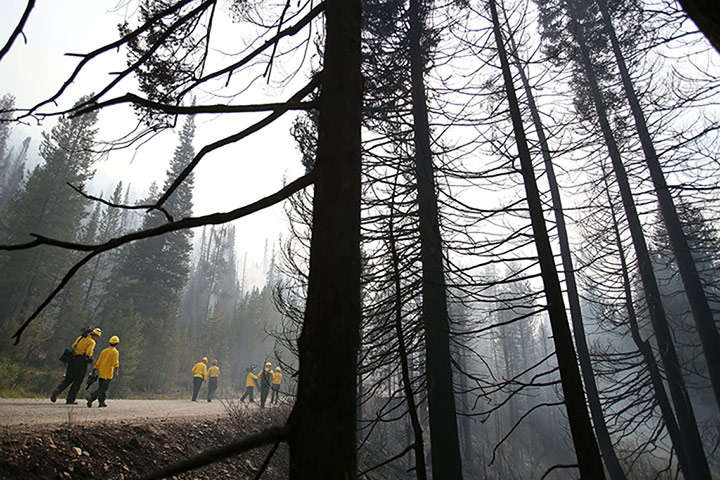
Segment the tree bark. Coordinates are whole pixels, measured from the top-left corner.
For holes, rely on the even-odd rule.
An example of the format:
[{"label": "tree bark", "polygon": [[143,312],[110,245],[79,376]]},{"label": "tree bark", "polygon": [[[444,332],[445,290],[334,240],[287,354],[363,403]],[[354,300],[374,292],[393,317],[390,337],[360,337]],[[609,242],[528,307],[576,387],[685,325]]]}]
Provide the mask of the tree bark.
[{"label": "tree bark", "polygon": [[360,46],[361,4],[359,0],[325,0],[326,39],[322,77],[322,90],[319,100],[318,144],[314,175],[313,219],[307,301],[303,327],[298,343],[299,359],[299,374],[297,399],[291,420],[290,451],[290,480],[319,478],[344,480],[357,478],[356,387],[361,310],[360,299],[360,155],[362,90]]}]

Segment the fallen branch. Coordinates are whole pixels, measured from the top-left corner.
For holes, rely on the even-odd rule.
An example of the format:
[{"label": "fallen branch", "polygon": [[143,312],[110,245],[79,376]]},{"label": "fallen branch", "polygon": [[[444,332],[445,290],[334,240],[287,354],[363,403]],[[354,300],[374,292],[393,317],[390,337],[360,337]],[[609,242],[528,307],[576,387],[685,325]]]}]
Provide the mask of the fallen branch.
[{"label": "fallen branch", "polygon": [[290,428],[286,426],[281,427],[272,427],[258,434],[213,450],[209,450],[183,461],[175,463],[141,478],[144,480],[153,480],[168,477],[189,471],[230,457],[253,449],[277,442],[286,441],[289,436]]}]

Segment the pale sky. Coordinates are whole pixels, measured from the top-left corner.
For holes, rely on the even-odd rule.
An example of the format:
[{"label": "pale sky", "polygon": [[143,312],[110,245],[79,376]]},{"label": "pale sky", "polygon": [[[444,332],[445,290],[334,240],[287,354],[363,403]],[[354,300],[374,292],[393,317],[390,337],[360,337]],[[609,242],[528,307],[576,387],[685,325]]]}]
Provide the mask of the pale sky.
[{"label": "pale sky", "polygon": [[[17,107],[28,107],[56,92],[79,60],[63,53],[87,53],[118,38],[117,24],[134,12],[118,6],[118,0],[38,0],[24,31],[27,43],[20,37],[0,64],[0,94],[13,93]],[[303,173],[299,154],[287,131],[296,113],[289,113],[272,125],[270,129],[206,156],[195,171],[194,216],[230,210],[264,197],[282,187],[284,177],[290,182]],[[97,162],[95,180],[87,187],[90,193],[109,197],[117,180],[131,185],[140,196],[154,180],[161,186],[177,141],[177,132],[166,132],[138,149],[111,153],[109,157]],[[272,245],[285,230],[285,219],[279,206],[236,222],[238,259],[241,263],[246,251],[248,255],[248,276],[255,282],[261,281],[261,272],[250,270],[253,265],[262,265],[266,238]],[[69,106],[80,96],[99,89],[110,77],[107,73],[125,68],[126,57],[122,51],[104,55],[100,61],[77,79],[62,98],[61,106]],[[263,117],[236,114],[233,118],[205,115],[196,117],[195,151],[204,145],[240,130],[255,119]],[[115,139],[134,125],[131,108],[113,107],[100,113],[98,140]],[[2,0],[0,7],[0,42],[5,43],[25,8],[26,0]],[[294,91],[289,88],[284,92],[263,84],[258,84],[236,103],[256,103],[267,101],[268,95],[276,102],[286,98]],[[238,24],[219,22],[212,35],[225,52],[241,50],[243,44],[234,45],[226,39],[238,38]],[[34,124],[16,128],[12,139],[18,142],[27,135],[34,136],[30,156],[36,156],[42,130],[49,131],[55,121],[47,118],[40,127]],[[111,92],[118,96],[134,89],[134,82],[124,82]],[[224,19],[225,15],[219,12],[216,18]],[[199,97],[198,104],[208,100]],[[218,53],[215,61],[222,61]]]}]

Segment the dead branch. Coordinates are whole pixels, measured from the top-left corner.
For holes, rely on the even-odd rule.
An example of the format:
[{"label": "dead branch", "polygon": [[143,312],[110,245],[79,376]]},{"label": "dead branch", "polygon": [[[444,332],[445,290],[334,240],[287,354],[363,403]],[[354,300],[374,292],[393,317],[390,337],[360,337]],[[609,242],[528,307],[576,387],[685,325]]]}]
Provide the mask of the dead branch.
[{"label": "dead branch", "polygon": [[0,51],[0,61],[10,49],[18,36],[22,34],[24,38],[24,34],[22,32],[31,12],[35,4],[35,0],[29,0],[25,11],[24,12],[15,29],[6,43]]},{"label": "dead branch", "polygon": [[280,103],[272,103],[253,105],[232,105],[220,104],[200,106],[189,106],[169,105],[147,99],[132,93],[128,93],[122,96],[89,105],[72,112],[72,116],[81,115],[96,110],[110,106],[129,103],[170,114],[192,115],[196,114],[217,113],[238,113],[253,112],[274,111],[282,109],[286,111],[291,110],[308,110],[316,106],[315,101],[303,102],[299,101]]},{"label": "dead branch", "polygon": [[374,470],[392,462],[402,457],[410,451],[412,451],[417,446],[413,443],[394,456],[380,463],[373,466],[358,474],[358,478],[368,474],[369,473]]},{"label": "dead branch", "polygon": [[166,16],[174,13],[193,0],[182,0],[177,3],[151,17],[145,24],[116,41],[99,48],[87,54],[81,55],[82,59],[78,64],[75,69],[55,94],[47,99],[39,103],[27,111],[26,115],[31,115],[43,106],[55,102],[75,80],[83,68],[87,64],[93,59],[106,52],[116,49],[135,38],[151,27],[156,22]]},{"label": "dead branch", "polygon": [[147,230],[135,232],[115,238],[109,240],[103,244],[93,245],[68,242],[32,234],[35,240],[24,244],[8,245],[0,245],[0,250],[17,250],[33,248],[42,245],[46,245],[78,251],[86,251],[90,253],[74,265],[64,276],[57,286],[14,334],[11,338],[15,338],[14,344],[17,345],[23,332],[29,325],[67,284],[82,266],[101,253],[105,252],[137,240],[155,237],[170,232],[207,225],[215,225],[229,222],[271,206],[289,197],[295,193],[310,185],[313,181],[313,171],[297,179],[275,193],[246,206],[228,212],[211,214],[200,217],[190,217]]},{"label": "dead branch", "polygon": [[[170,187],[166,191],[157,202],[155,206],[158,209],[182,183],[205,155],[221,147],[238,141],[260,130],[287,112],[288,108],[276,109],[269,115],[247,128],[235,134],[205,146],[197,153],[193,159],[178,176]],[[306,96],[316,88],[320,82],[320,75],[313,78],[307,85],[292,96],[289,100],[291,102],[300,100]]]},{"label": "dead branch", "polygon": [[262,446],[287,440],[290,433],[290,427],[285,426],[281,427],[271,427],[264,431],[258,434],[224,446],[216,449],[208,450],[200,454],[183,461],[168,466],[160,470],[143,477],[143,480],[153,480],[172,476],[198,468]]},{"label": "dead branch", "polygon": [[132,205],[116,204],[95,196],[87,194],[80,188],[66,182],[67,185],[82,196],[92,201],[96,201],[113,208],[117,208],[129,210],[147,210],[154,209],[158,210],[164,214],[169,223],[174,221],[173,216],[165,209],[161,207],[155,209],[153,205]]}]

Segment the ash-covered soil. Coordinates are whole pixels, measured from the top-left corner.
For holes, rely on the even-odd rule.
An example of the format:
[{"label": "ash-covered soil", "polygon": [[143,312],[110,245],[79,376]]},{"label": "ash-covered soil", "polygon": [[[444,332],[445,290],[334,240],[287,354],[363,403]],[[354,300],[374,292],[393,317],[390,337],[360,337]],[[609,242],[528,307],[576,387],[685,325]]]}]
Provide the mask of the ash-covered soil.
[{"label": "ash-covered soil", "polygon": [[[284,424],[290,409],[287,405],[270,409],[231,409],[222,414],[215,413],[208,416],[189,416],[166,418],[133,418],[125,420],[80,420],[69,418],[62,423],[30,423],[3,425],[0,429],[0,479],[132,479],[139,478],[161,468],[203,452],[257,433],[269,426]],[[194,470],[172,478],[193,479],[240,479],[253,478],[264,461],[271,445],[242,455]],[[262,479],[287,479],[288,447],[283,444],[277,451]]]}]

